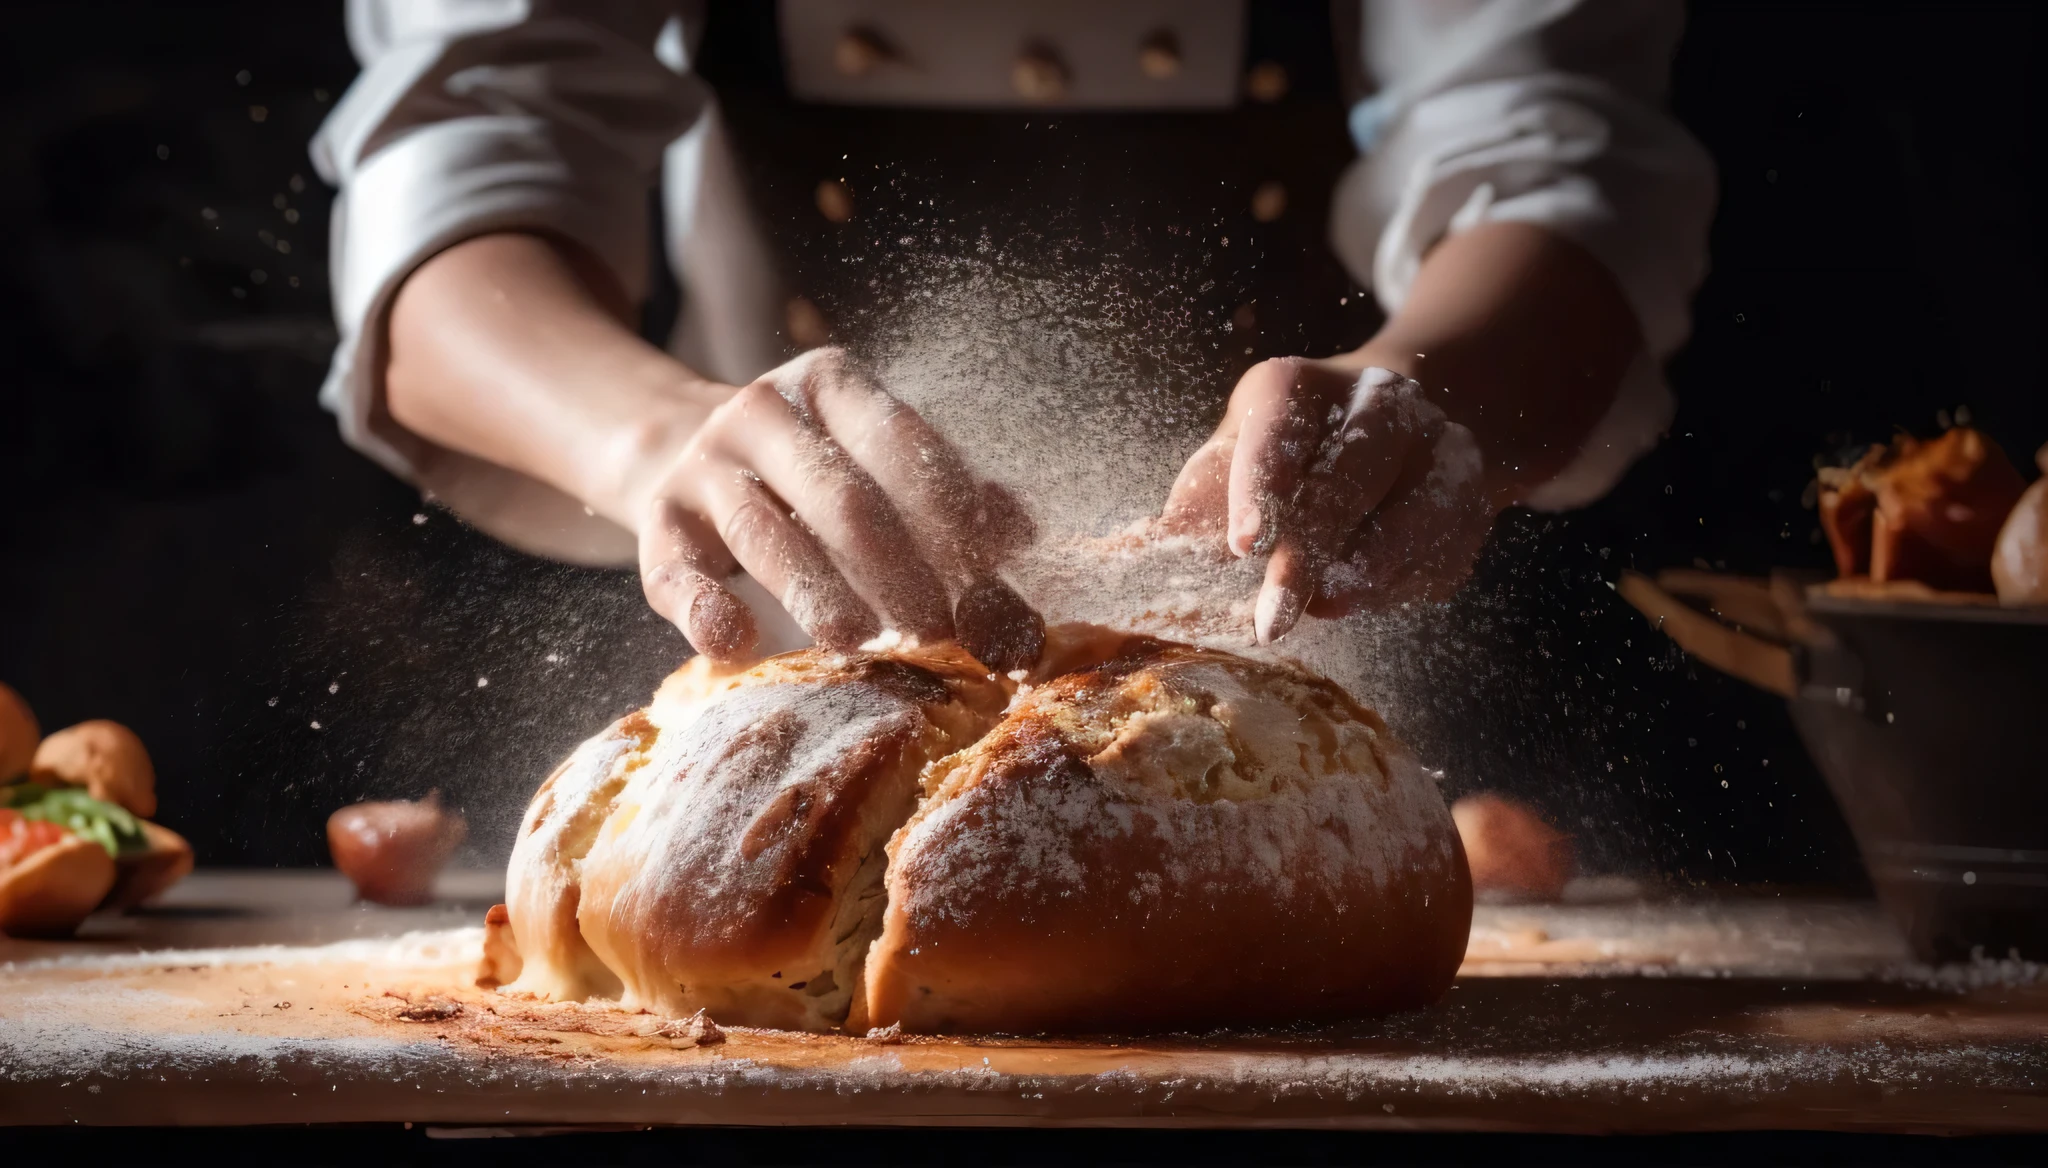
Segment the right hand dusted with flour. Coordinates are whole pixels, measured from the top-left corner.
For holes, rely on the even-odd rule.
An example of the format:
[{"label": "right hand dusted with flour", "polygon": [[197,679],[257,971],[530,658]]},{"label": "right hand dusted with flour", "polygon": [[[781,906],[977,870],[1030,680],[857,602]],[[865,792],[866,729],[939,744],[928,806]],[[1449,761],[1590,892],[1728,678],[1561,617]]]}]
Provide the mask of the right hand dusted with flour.
[{"label": "right hand dusted with flour", "polygon": [[1469,429],[1450,421],[1414,381],[1379,367],[1358,370],[1341,362],[1287,358],[1262,361],[1240,379],[1219,429],[1184,467],[1169,497],[1162,520],[1169,531],[1219,534],[1235,556],[1271,553],[1253,615],[1259,643],[1271,643],[1289,632],[1305,612],[1323,617],[1448,597],[1468,576],[1498,508],[1489,501],[1478,443]]},{"label": "right hand dusted with flour", "polygon": [[1564,474],[1592,441],[1628,370],[1644,351],[1641,331],[1620,286],[1595,255],[1570,240],[1532,224],[1488,222],[1448,235],[1432,248],[1387,323],[1363,348],[1336,358],[1271,360],[1254,367],[1239,382],[1217,434],[1187,463],[1162,516],[1168,529],[1214,532],[1239,556],[1271,551],[1255,610],[1256,636],[1267,643],[1289,632],[1303,612],[1322,617],[1447,597],[1468,575],[1496,514]]},{"label": "right hand dusted with flour", "polygon": [[889,627],[925,641],[956,638],[986,664],[1003,671],[1029,666],[1039,656],[1043,622],[995,573],[1002,556],[1030,539],[1030,520],[1002,488],[977,480],[952,445],[913,410],[885,392],[839,349],[812,350],[738,390],[677,444],[653,449],[635,472],[641,574],[649,602],[713,659],[744,659],[756,644],[754,615],[723,581],[742,568],[759,581],[812,637],[827,648],[852,649]]}]

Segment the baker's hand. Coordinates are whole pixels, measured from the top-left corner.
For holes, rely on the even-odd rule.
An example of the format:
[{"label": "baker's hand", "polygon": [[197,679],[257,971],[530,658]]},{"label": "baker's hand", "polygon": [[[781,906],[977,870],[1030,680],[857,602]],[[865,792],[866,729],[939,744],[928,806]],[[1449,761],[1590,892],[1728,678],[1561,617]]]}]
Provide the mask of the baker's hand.
[{"label": "baker's hand", "polygon": [[852,649],[888,628],[926,641],[954,637],[989,666],[1006,671],[1034,663],[1044,637],[1041,619],[994,572],[1003,555],[1030,540],[1030,520],[1002,488],[976,480],[954,448],[914,411],[886,393],[836,348],[812,351],[737,390],[678,446],[650,453],[651,465],[632,477],[644,484],[637,504],[640,564],[645,594],[653,608],[678,626],[700,652],[719,660],[746,660],[759,636],[751,611],[723,582],[740,568],[758,580],[817,642],[830,648]]},{"label": "baker's hand", "polygon": [[1490,501],[1477,440],[1423,396],[1421,385],[1386,370],[1298,357],[1263,361],[1248,371],[1235,388],[1221,426],[1180,472],[1161,517],[1168,532],[1219,534],[1236,556],[1271,553],[1254,612],[1258,642],[1271,643],[1291,630],[1304,612],[1323,617],[1449,597],[1468,575],[1499,508]]}]

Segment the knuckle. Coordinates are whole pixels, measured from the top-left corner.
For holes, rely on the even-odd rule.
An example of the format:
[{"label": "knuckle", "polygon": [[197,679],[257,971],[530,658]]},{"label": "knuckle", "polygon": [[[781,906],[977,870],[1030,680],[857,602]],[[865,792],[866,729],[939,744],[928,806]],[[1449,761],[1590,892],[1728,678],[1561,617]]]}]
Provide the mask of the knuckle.
[{"label": "knuckle", "polygon": [[844,370],[848,360],[847,350],[842,345],[828,344],[808,351],[801,359],[808,371],[832,373]]},{"label": "knuckle", "polygon": [[737,550],[743,547],[758,547],[768,540],[781,517],[763,499],[750,494],[735,505],[721,526],[721,535],[729,546]]},{"label": "knuckle", "polygon": [[1282,356],[1263,359],[1251,367],[1247,374],[1257,374],[1261,379],[1290,380],[1297,376],[1305,363],[1303,358],[1296,356]]},{"label": "knuckle", "polygon": [[720,407],[718,414],[735,413],[742,415],[764,410],[787,409],[787,403],[774,380],[762,377],[748,384],[726,404]]}]

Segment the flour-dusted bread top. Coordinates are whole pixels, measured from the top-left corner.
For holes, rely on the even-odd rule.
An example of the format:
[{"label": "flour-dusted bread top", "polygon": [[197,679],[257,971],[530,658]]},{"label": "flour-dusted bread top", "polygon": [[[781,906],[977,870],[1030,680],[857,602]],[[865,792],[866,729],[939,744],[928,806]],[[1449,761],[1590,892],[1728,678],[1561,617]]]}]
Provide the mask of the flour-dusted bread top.
[{"label": "flour-dusted bread top", "polygon": [[562,997],[607,996],[677,1015],[704,1008],[734,1023],[824,1029],[844,1023],[859,1000],[860,960],[879,925],[880,886],[886,838],[912,810],[925,764],[975,740],[998,716],[1009,695],[972,657],[948,648],[840,655],[813,649],[777,657],[742,673],[717,676],[705,665],[671,678],[651,705],[582,747],[537,796],[515,850],[507,904],[524,967],[513,987]]},{"label": "flour-dusted bread top", "polygon": [[922,806],[890,843],[887,920],[866,967],[870,1021],[923,1031],[1123,1030],[1275,1023],[1356,1016],[1425,1004],[1443,992],[1460,960],[1469,926],[1471,891],[1456,833],[1437,787],[1377,718],[1331,684],[1299,671],[1219,653],[1133,640],[1122,657],[1031,690],[983,740],[932,768]]}]

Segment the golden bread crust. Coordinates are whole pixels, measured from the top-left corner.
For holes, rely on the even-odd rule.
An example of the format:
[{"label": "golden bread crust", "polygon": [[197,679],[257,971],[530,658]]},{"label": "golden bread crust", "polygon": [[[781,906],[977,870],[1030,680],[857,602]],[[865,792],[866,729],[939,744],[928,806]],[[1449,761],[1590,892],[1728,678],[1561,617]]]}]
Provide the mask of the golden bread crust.
[{"label": "golden bread crust", "polygon": [[1139,652],[1032,691],[986,739],[936,767],[927,802],[891,843],[886,924],[866,966],[870,1022],[915,1031],[1154,1030],[1333,1019],[1424,1005],[1442,993],[1459,963],[1469,925],[1471,890],[1457,836],[1435,786],[1374,717],[1332,685],[1297,671],[1196,649],[1141,647]]},{"label": "golden bread crust", "polygon": [[116,882],[115,861],[99,843],[69,834],[63,840],[34,852],[0,874],[0,933],[21,937],[67,937],[97,908]]},{"label": "golden bread crust", "polygon": [[118,858],[115,862],[116,881],[106,896],[104,907],[121,910],[140,904],[164,892],[191,872],[194,866],[194,854],[189,842],[176,832],[150,821],[142,821],[141,826],[149,845],[147,850]]},{"label": "golden bread crust", "polygon": [[110,720],[96,718],[49,734],[35,749],[30,767],[30,778],[45,785],[84,787],[92,798],[120,806],[141,819],[156,814],[155,773],[148,752],[138,736],[126,726]]},{"label": "golden bread crust", "polygon": [[[926,764],[974,740],[996,719],[1008,694],[979,663],[954,648],[839,655],[813,649],[780,656],[733,677],[683,677],[666,685],[645,717],[630,717],[572,758],[537,797],[517,845],[507,902],[525,966],[514,987],[570,997],[596,992],[679,1016],[703,1007],[733,1023],[824,1029],[845,1021],[856,1000],[859,960],[873,929],[862,927],[857,882],[879,886],[883,844],[915,804],[918,776]],[[580,962],[583,954],[615,980],[606,986]]]},{"label": "golden bread crust", "polygon": [[652,705],[582,745],[536,794],[515,847],[502,926],[517,947],[492,969],[520,970],[509,988],[561,998],[608,997],[679,1018],[702,1008],[725,1023],[820,1030],[900,1024],[907,1031],[1140,1030],[1325,1020],[1423,1005],[1444,991],[1462,956],[1472,900],[1465,859],[1440,793],[1380,720],[1333,685],[1293,668],[1085,628],[1053,628],[1039,671],[1001,679],[954,646],[849,654],[804,650],[734,673],[694,662],[664,684]]}]

